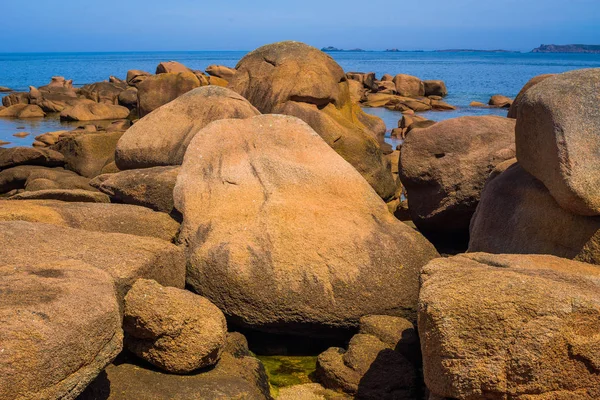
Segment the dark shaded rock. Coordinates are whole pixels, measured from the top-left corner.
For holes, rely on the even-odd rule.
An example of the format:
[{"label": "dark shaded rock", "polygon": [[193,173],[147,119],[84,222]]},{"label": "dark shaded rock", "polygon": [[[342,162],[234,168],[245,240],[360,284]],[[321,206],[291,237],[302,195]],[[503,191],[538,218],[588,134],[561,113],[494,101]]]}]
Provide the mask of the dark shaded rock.
[{"label": "dark shaded rock", "polygon": [[12,147],[14,148],[0,149],[0,170],[6,169],[21,165],[38,165],[48,167],[52,167],[63,166],[65,162],[62,154],[56,151],[49,149],[43,149],[27,147]]},{"label": "dark shaded rock", "polygon": [[127,354],[122,354],[115,363],[107,367],[104,373],[90,385],[77,400],[112,400],[139,399],[152,400],[175,399],[198,400],[215,400],[230,399],[251,400],[270,399],[268,379],[262,363],[256,358],[250,355],[236,356],[225,351],[220,360],[214,368],[198,371],[192,374],[184,375],[177,375],[161,372],[153,368],[148,364],[139,362]]},{"label": "dark shaded rock", "polygon": [[66,164],[66,168],[88,178],[92,178],[102,173],[104,168],[110,163],[115,161],[115,151],[117,143],[124,133],[123,131],[118,131],[93,133],[67,134],[62,136],[51,148],[64,155]]},{"label": "dark shaded rock", "polygon": [[427,96],[433,96],[431,95],[444,97],[449,93],[443,80],[423,80],[424,88],[424,95]]},{"label": "dark shaded rock", "polygon": [[[131,205],[115,204],[107,204],[55,201],[46,200],[28,201],[23,200],[18,202],[12,201],[0,201],[0,220],[7,221],[13,221],[18,220],[32,222],[39,222],[92,231],[112,233],[121,233],[139,236],[154,237],[169,241],[174,241],[180,225],[167,215],[163,213],[155,212],[146,208]],[[38,193],[42,191],[36,192],[25,192],[20,194]]]},{"label": "dark shaded rock", "polygon": [[517,254],[549,254],[557,256],[600,265],[600,217],[587,217],[574,214],[560,207],[543,184],[528,173],[517,164],[512,165],[513,161],[499,164],[489,178],[482,193],[480,202],[471,222],[469,252],[478,252]]},{"label": "dark shaded rock", "polygon": [[407,192],[410,213],[414,223],[424,235],[440,245],[447,245],[461,249],[467,248],[469,223],[479,201],[480,195],[487,178],[494,166],[506,160],[514,157],[514,120],[495,116],[461,117],[440,122],[407,136],[402,148],[399,168],[400,178]]},{"label": "dark shaded rock", "polygon": [[72,172],[59,167],[55,168],[49,168],[41,166],[21,165],[0,171],[0,193],[5,193],[14,189],[23,189],[30,191],[52,189],[81,189],[96,192],[98,191],[89,185],[89,179]]},{"label": "dark shaded rock", "polygon": [[92,180],[90,184],[102,192],[108,194],[114,202],[138,205],[150,208],[156,211],[171,213],[174,207],[173,200],[173,190],[175,186],[180,167],[176,166],[170,166],[166,167],[159,167],[129,170],[108,174],[101,175]]}]

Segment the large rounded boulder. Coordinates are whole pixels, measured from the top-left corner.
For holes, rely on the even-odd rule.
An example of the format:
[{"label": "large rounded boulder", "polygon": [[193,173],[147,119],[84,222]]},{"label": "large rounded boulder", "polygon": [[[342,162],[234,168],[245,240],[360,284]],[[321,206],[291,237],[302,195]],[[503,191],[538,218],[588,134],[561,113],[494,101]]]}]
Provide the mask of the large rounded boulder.
[{"label": "large rounded boulder", "polygon": [[548,254],[600,265],[600,217],[588,217],[575,214],[560,207],[544,185],[521,167],[508,161],[497,166],[486,184],[476,211],[471,221],[469,251],[506,254]]},{"label": "large rounded boulder", "polygon": [[547,255],[492,255],[484,253],[472,253],[448,258],[435,259],[422,269],[418,327],[423,357],[423,375],[433,398],[542,400],[547,399],[580,399],[590,400],[600,398],[600,334],[600,267]]},{"label": "large rounded boulder", "polygon": [[217,86],[205,86],[191,91],[181,96],[144,117],[126,131],[119,141],[116,148],[115,159],[117,166],[121,169],[132,169],[181,164],[187,147],[196,133],[211,122],[219,119],[234,118],[249,118],[260,113],[245,99],[233,91]]},{"label": "large rounded boulder", "polygon": [[180,238],[188,247],[188,269],[187,282],[195,291],[211,300],[235,323],[261,330],[288,333],[322,334],[335,328],[349,328],[357,326],[360,317],[367,314],[390,314],[414,318],[419,269],[437,254],[432,245],[418,233],[394,218],[384,203],[354,168],[340,157],[303,121],[289,116],[267,115],[244,120],[224,120],[215,122],[198,133],[188,148],[174,191],[175,205],[184,217]]},{"label": "large rounded boulder", "polygon": [[399,171],[402,183],[406,189],[411,217],[416,226],[430,239],[436,241],[452,241],[465,247],[468,242],[469,223],[479,201],[480,195],[489,174],[495,165],[515,156],[514,136],[515,120],[493,116],[482,117],[461,117],[443,121],[408,136],[402,147]]},{"label": "large rounded boulder", "polygon": [[548,78],[526,91],[519,106],[516,129],[517,158],[521,166],[545,185],[561,207],[574,213],[587,216],[600,215],[600,107],[598,106],[600,89],[600,68],[567,72]]},{"label": "large rounded boulder", "polygon": [[385,130],[381,130],[381,121],[378,117],[370,116],[363,112],[358,104],[352,101],[350,89],[343,69],[328,55],[315,48],[299,42],[280,42],[261,47],[246,55],[236,66],[237,71],[230,82],[229,87],[246,98],[261,112],[296,116],[310,125],[336,152],[357,169],[382,198],[389,199],[394,195],[395,185],[388,165],[383,158],[380,146]]},{"label": "large rounded boulder", "polygon": [[555,75],[556,74],[542,74],[544,75],[539,75],[532,78],[524,85],[512,103],[508,112],[507,117],[516,119],[518,115],[518,110],[525,94],[529,89],[546,79]]}]

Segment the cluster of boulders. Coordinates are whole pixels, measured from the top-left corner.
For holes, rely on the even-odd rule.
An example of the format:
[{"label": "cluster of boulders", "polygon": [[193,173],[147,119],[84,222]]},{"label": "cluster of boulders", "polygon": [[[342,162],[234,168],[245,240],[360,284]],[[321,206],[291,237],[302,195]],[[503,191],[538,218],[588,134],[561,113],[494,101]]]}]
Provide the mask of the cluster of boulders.
[{"label": "cluster of boulders", "polygon": [[445,83],[440,80],[429,80],[423,81],[417,77],[404,74],[393,76],[386,74],[382,76],[381,80],[377,80],[374,73],[349,72],[345,75],[349,82],[351,98],[365,107],[384,107],[388,109],[409,114],[432,110],[452,110],[456,108],[442,100],[448,93]]},{"label": "cluster of boulders", "polygon": [[[0,314],[0,399],[271,399],[267,372],[238,331],[344,341],[319,355],[312,383],[280,389],[280,399],[597,399],[600,395],[600,295],[599,242],[600,217],[597,92],[600,79],[598,70],[573,71],[527,85],[513,104],[517,118],[463,117],[428,125],[407,113],[398,128],[410,131],[402,148],[393,152],[383,144],[384,122],[363,112],[352,96],[354,81],[367,88],[377,84],[372,74],[345,73],[330,56],[299,42],[281,42],[262,47],[246,55],[235,68],[212,66],[205,84],[191,84],[205,76],[173,61],[159,64],[156,76],[131,70],[121,92],[87,88],[87,99],[99,105],[121,100],[136,90],[138,121],[91,125],[36,137],[36,146],[0,150]],[[441,92],[442,85],[395,77],[393,93],[376,95],[405,96],[413,88]],[[36,108],[60,103],[60,98],[42,94]],[[473,252],[440,259],[440,249],[466,250]],[[155,96],[142,94],[144,85],[154,88]]]},{"label": "cluster of boulders", "polygon": [[60,113],[60,119],[67,121],[95,121],[142,117],[179,96],[197,87],[211,85],[226,86],[235,71],[228,67],[212,65],[205,72],[193,70],[177,62],[171,61],[158,64],[155,75],[144,71],[134,70],[128,71],[126,81],[112,76],[108,81],[98,82],[75,88],[72,81],[61,77],[53,77],[49,84],[38,88],[30,86],[29,92],[13,92],[4,97],[0,109],[0,117],[19,118],[40,118],[49,114]]}]

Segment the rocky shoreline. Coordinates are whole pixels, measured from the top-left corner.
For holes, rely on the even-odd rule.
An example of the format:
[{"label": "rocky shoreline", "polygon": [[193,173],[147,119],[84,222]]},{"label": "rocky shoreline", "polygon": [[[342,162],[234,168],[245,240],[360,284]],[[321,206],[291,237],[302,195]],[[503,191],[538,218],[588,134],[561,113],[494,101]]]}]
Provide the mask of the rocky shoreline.
[{"label": "rocky shoreline", "polygon": [[[435,123],[417,113],[454,108],[442,99],[449,93],[444,82],[403,75],[377,77],[369,72],[345,72],[328,54],[299,42],[278,42],[251,51],[233,68],[215,65],[199,72],[173,61],[159,63],[154,74],[131,69],[124,80],[114,78],[76,88],[65,78],[55,77],[48,85],[4,96],[1,118],[58,118],[80,122],[78,129],[38,134],[32,147],[0,148],[0,356],[0,398],[5,399],[387,399],[507,399],[600,399],[600,287],[599,120],[596,90],[600,82],[600,70],[593,69],[533,77],[514,100],[498,95],[482,106],[507,108],[509,116],[459,117]],[[396,150],[384,142],[384,121],[364,112],[363,107],[383,107],[403,113],[391,135],[405,140]]]}]

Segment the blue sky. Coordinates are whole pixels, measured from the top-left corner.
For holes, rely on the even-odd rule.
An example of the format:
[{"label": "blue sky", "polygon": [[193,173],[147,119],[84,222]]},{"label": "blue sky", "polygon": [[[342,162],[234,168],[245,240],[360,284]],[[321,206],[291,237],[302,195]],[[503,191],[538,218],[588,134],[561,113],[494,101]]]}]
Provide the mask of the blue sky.
[{"label": "blue sky", "polygon": [[266,0],[243,1],[141,0],[56,0],[0,0],[0,52],[79,51],[250,50],[264,44],[282,40],[299,40],[317,47],[332,46],[344,48],[427,50],[455,48],[530,50],[542,43],[566,44],[571,43],[600,44],[600,0],[505,0],[499,1],[477,0],[430,0],[426,1],[358,0],[333,1],[327,0],[280,1]]}]

